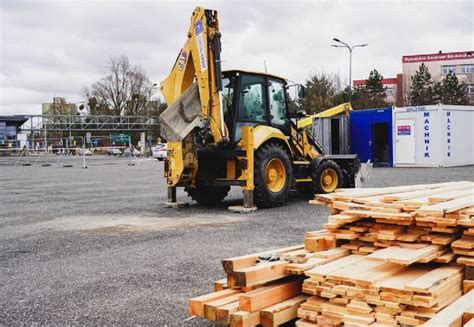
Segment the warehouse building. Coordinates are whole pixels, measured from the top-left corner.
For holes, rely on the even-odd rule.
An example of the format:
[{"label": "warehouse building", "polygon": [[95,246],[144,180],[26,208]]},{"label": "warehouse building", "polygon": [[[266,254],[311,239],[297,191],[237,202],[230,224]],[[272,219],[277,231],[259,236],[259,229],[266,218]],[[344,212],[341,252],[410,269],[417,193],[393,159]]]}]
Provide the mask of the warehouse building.
[{"label": "warehouse building", "polygon": [[30,117],[19,115],[15,115],[13,116],[0,116],[0,148],[16,148],[20,147],[21,138],[19,136],[22,134],[19,134],[20,128]]}]

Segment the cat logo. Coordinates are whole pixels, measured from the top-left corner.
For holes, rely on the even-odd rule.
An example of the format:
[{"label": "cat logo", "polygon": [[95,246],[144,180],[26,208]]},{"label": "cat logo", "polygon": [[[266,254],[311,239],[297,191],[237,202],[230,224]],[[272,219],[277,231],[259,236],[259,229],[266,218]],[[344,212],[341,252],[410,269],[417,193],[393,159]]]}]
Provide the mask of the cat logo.
[{"label": "cat logo", "polygon": [[183,70],[185,65],[187,61],[187,54],[185,50],[181,51],[178,61],[178,69],[182,71]]}]

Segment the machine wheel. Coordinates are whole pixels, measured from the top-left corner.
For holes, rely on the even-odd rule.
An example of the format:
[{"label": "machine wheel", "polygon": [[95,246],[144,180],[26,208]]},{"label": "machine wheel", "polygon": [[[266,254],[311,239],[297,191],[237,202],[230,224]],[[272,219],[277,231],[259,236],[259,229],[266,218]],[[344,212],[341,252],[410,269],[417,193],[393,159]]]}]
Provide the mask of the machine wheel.
[{"label": "machine wheel", "polygon": [[341,188],[343,184],[343,174],[341,168],[334,161],[330,160],[324,160],[317,168],[313,170],[311,175],[312,181],[312,190],[314,194],[321,194],[334,192],[337,188]]},{"label": "machine wheel", "polygon": [[262,146],[256,151],[254,161],[254,171],[255,175],[254,182],[255,186],[254,193],[254,201],[258,207],[274,207],[282,205],[287,199],[291,188],[292,176],[292,168],[289,156],[283,148],[277,144],[269,143]]},{"label": "machine wheel", "polygon": [[227,195],[230,189],[230,186],[213,186],[201,185],[197,185],[193,188],[189,187],[186,187],[185,190],[192,199],[202,205],[210,206],[219,204]]}]

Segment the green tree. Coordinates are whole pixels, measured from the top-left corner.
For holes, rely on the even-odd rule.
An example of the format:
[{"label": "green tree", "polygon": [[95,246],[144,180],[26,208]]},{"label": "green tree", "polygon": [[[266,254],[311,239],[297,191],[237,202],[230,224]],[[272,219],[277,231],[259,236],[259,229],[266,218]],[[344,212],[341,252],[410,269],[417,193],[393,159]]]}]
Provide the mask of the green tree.
[{"label": "green tree", "polygon": [[467,83],[460,83],[455,73],[450,71],[446,76],[442,82],[435,84],[435,90],[437,97],[438,102],[443,104],[460,105],[466,105],[470,102],[467,93]]},{"label": "green tree", "polygon": [[375,69],[373,69],[370,73],[368,78],[366,81],[366,86],[367,90],[371,97],[375,97],[380,96],[385,97],[385,93],[386,89],[383,85],[383,76]]},{"label": "green tree", "polygon": [[306,93],[305,97],[300,101],[299,106],[300,110],[304,110],[308,114],[318,113],[339,104],[335,98],[340,91],[340,80],[338,76],[321,73],[321,74],[312,76],[305,82]]},{"label": "green tree", "polygon": [[410,105],[414,106],[419,105],[427,105],[432,104],[437,102],[437,97],[436,95],[434,82],[431,75],[428,70],[428,69],[423,62],[419,67],[418,71],[411,78],[411,86],[410,101]]},{"label": "green tree", "polygon": [[361,86],[357,86],[353,88],[351,101],[352,107],[356,110],[366,109],[371,108],[380,108],[385,107],[388,105],[385,99],[386,95],[385,93],[386,89],[383,85],[383,76],[374,68],[369,74],[368,78],[365,81],[365,85]]}]

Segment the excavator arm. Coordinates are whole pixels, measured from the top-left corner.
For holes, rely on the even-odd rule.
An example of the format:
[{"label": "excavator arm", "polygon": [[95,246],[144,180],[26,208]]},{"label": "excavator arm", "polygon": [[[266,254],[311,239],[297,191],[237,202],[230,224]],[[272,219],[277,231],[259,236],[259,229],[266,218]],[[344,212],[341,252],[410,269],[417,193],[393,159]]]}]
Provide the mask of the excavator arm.
[{"label": "excavator arm", "polygon": [[[199,116],[209,127],[214,143],[224,142],[227,137],[227,132],[224,124],[221,101],[222,80],[221,73],[220,55],[221,49],[219,26],[216,11],[197,7],[192,14],[190,27],[187,34],[187,39],[177,58],[169,75],[161,84],[161,91],[165,98],[166,102],[170,108],[181,99],[184,93],[192,87],[195,83],[199,97],[191,100],[198,101],[199,112],[188,113],[186,108],[181,105],[179,111],[189,120],[192,115]],[[175,129],[175,125],[168,128]]]},{"label": "excavator arm", "polygon": [[298,120],[297,124],[297,128],[300,129],[308,127],[312,125],[314,120],[314,119],[321,118],[326,118],[335,116],[344,113],[345,115],[349,115],[349,114],[353,109],[350,102],[347,102],[326,110],[317,114],[308,116],[304,118]]},{"label": "excavator arm", "polygon": [[220,54],[221,48],[219,26],[216,11],[197,7],[192,15],[186,41],[179,54],[169,75],[161,84],[161,91],[165,98],[168,107],[160,117],[160,133],[168,142],[168,165],[166,171],[169,186],[183,185],[192,181],[197,172],[197,148],[225,143],[228,141],[228,133],[224,120],[222,100],[222,84]]}]

